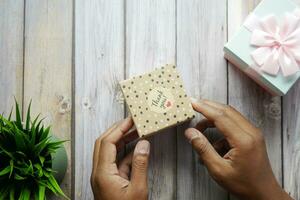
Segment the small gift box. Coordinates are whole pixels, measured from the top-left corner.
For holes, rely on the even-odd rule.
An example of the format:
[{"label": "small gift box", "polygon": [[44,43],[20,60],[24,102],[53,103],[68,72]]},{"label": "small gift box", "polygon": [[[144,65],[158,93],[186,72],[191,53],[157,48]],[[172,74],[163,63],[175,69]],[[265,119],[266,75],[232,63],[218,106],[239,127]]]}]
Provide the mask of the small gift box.
[{"label": "small gift box", "polygon": [[184,90],[183,83],[175,66],[173,65],[168,65],[143,75],[137,76],[127,80],[121,81],[120,84],[124,97],[134,122],[138,133],[140,137],[148,136],[161,130],[169,127],[177,125],[194,117],[194,112],[191,103]]},{"label": "small gift box", "polygon": [[247,18],[239,30],[229,41],[224,47],[225,57],[259,84],[274,95],[282,96],[286,94],[300,76],[299,70],[300,58],[300,11],[295,4],[287,0],[263,0]]}]

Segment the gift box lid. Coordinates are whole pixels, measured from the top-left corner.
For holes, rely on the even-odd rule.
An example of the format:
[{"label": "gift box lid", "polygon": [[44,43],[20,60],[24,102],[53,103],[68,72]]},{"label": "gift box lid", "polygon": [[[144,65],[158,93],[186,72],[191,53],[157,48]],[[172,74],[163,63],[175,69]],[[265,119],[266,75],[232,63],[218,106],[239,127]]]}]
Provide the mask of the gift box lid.
[{"label": "gift box lid", "polygon": [[179,74],[174,65],[168,65],[157,69],[149,73],[133,77],[127,80],[121,81],[120,85],[124,96],[138,133],[140,137],[147,136],[169,127],[179,124],[194,117],[194,111],[191,105],[191,103],[184,89],[182,81]]},{"label": "gift box lid", "polygon": [[[250,66],[252,66],[254,62],[250,55],[251,52],[257,48],[250,44],[251,33],[246,27],[242,26],[239,29],[224,47],[225,54],[229,54],[230,57],[234,56],[235,61],[243,71]],[[297,8],[296,4],[288,0],[264,0],[254,9],[253,13],[259,17],[264,17],[268,15],[274,14],[276,16],[280,19],[284,14],[288,12],[293,12]],[[272,88],[278,93],[282,95],[287,93],[289,89],[290,89],[300,76],[299,72],[292,76],[288,77],[284,77],[280,71],[277,76],[273,76],[265,73],[260,74],[262,81],[268,87]]]}]

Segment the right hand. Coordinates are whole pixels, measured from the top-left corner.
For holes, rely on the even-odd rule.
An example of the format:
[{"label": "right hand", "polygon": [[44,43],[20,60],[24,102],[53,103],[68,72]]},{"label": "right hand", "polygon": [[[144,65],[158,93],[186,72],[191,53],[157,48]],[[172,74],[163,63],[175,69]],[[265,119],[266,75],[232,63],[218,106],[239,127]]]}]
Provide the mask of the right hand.
[{"label": "right hand", "polygon": [[91,178],[91,184],[95,200],[131,200],[135,199],[144,200],[148,200],[148,189],[147,176],[150,148],[150,144],[147,140],[142,140],[138,142],[133,153],[128,154],[121,162],[117,162],[117,155],[118,149],[124,148],[125,144],[137,138],[137,135],[133,132],[127,134],[130,129],[133,125],[133,121],[131,117],[129,117],[111,127],[98,138],[95,143],[93,161],[93,168]]},{"label": "right hand", "polygon": [[[242,199],[257,200],[290,200],[291,198],[281,188],[273,174],[267,153],[264,138],[260,130],[254,126],[244,117],[237,111],[233,108],[229,106],[206,100],[203,100],[192,104],[194,109],[204,115],[205,119],[199,122],[195,128],[186,129],[185,135],[189,140],[213,178],[217,183],[229,191]],[[212,145],[202,133],[207,129],[207,128],[215,127],[224,135],[224,139],[221,140]],[[224,149],[226,146],[228,151],[220,155],[218,152]]]}]

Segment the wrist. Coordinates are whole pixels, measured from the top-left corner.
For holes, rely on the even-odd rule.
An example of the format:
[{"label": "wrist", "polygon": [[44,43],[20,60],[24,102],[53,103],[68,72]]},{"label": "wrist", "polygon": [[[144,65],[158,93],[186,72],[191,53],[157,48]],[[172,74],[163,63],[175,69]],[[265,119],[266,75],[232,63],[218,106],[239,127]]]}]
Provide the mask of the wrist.
[{"label": "wrist", "polygon": [[257,200],[293,200],[283,189],[279,189],[281,190],[276,192],[275,191],[271,194],[267,194],[267,193],[259,198],[254,198]]},{"label": "wrist", "polygon": [[277,182],[276,184],[272,185],[268,185],[267,187],[263,187],[259,188],[262,189],[256,193],[253,197],[249,198],[249,200],[292,200],[292,199],[281,187]]}]

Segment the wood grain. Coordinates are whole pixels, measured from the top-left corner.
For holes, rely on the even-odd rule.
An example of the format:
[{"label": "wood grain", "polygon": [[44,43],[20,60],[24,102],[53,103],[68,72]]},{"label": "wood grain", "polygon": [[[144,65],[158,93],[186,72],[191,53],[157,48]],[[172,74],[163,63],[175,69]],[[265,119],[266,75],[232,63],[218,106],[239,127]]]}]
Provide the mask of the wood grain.
[{"label": "wood grain", "polygon": [[11,0],[1,0],[0,3],[0,114],[8,115],[11,110],[14,103],[14,95],[21,106],[22,103],[23,81],[23,39],[24,17],[24,0],[9,1]]},{"label": "wood grain", "polygon": [[286,191],[295,199],[300,199],[300,175],[299,171],[300,167],[300,139],[299,141],[300,133],[300,105],[299,101],[300,97],[300,82],[298,82],[292,89],[283,99],[283,147],[284,153],[283,157],[284,179],[284,186]]},{"label": "wood grain", "polygon": [[[197,0],[177,0],[177,64],[180,69],[182,75],[188,92],[192,96],[199,99],[210,99],[221,102],[226,103],[227,99],[227,73],[226,62],[223,58],[223,52],[222,47],[226,40],[226,1],[212,0],[201,1]],[[217,185],[209,175],[203,164],[199,161],[198,157],[192,149],[190,145],[183,135],[187,125],[178,129],[177,154],[177,199],[215,199],[227,199],[227,193]],[[192,124],[194,124],[201,118],[199,114]]]},{"label": "wood grain", "polygon": [[[273,97],[270,95],[260,87],[252,80],[238,70],[233,65],[229,64],[228,73],[229,89],[228,93],[229,99],[229,104],[233,106],[242,113],[259,128],[260,128],[264,134],[267,145],[267,149],[273,170],[278,181],[282,184],[282,156],[281,147],[282,143],[281,136],[281,99],[278,97]],[[228,0],[228,37],[230,38],[242,23],[245,18],[255,7],[260,2],[251,0],[246,1],[242,0]]]},{"label": "wood grain", "polygon": [[[286,96],[283,97],[283,113],[282,117],[283,117],[282,123],[283,129],[283,172],[284,182],[283,182],[285,190],[296,200],[300,199],[300,175],[299,171],[300,167],[300,139],[299,141],[300,135],[300,105],[299,101],[300,97],[300,81],[298,81],[289,92]],[[300,5],[300,0],[293,0],[299,7]]]},{"label": "wood grain", "polygon": [[[166,0],[162,1],[130,0],[126,1],[112,0],[75,0],[73,5],[73,0],[14,0],[0,0],[0,112],[8,113],[13,105],[13,95],[27,107],[29,100],[33,99],[33,111],[47,117],[46,122],[51,123],[54,134],[63,139],[72,139],[66,146],[69,156],[69,169],[62,186],[69,197],[73,189],[72,199],[93,199],[89,181],[91,171],[93,146],[95,139],[114,122],[124,117],[124,106],[118,103],[118,82],[133,75],[143,73],[166,63],[177,63],[189,95],[198,98],[205,98],[230,104],[240,111],[265,133],[269,155],[275,175],[289,193],[296,199],[300,199],[300,144],[299,140],[300,134],[300,85],[299,81],[283,99],[281,108],[281,99],[269,95],[229,63],[227,72],[226,62],[223,58],[222,47],[227,37],[231,37],[251,10],[255,8],[259,0],[229,0],[225,1],[211,0]],[[151,138],[151,164],[149,172],[150,199],[227,199],[227,192],[221,189],[211,178],[183,136],[184,130],[202,117],[198,116],[190,125],[186,124],[176,129],[172,129]],[[74,71],[72,72],[72,39],[74,33],[74,40]],[[74,113],[72,134],[71,113]],[[72,90],[72,73],[74,76],[74,85]],[[71,182],[71,170],[75,178]],[[74,32],[72,29],[73,19],[75,23]],[[71,149],[72,142],[75,146]],[[72,95],[74,100],[72,107]]]},{"label": "wood grain", "polygon": [[89,181],[92,167],[93,144],[98,136],[116,121],[124,118],[124,107],[117,102],[118,98],[118,82],[124,78],[124,4],[118,0],[75,0],[75,89],[75,166],[75,185],[74,190],[75,194],[74,199],[93,199],[93,197]]},{"label": "wood grain", "polygon": [[[52,125],[52,132],[61,139],[67,140],[71,140],[71,81],[72,75],[71,71],[72,63],[72,0],[49,1],[47,0],[27,0],[25,10],[25,38],[24,61],[24,104],[26,108],[32,98],[33,103],[32,110],[34,114],[41,113],[42,117],[46,117],[45,122]],[[69,161],[68,170],[61,186],[67,196],[71,196],[71,142],[66,142],[65,145],[68,155]]]},{"label": "wood grain", "polygon": [[[164,64],[175,64],[175,0],[166,0],[162,1],[158,0],[154,0],[150,1],[146,0],[128,0],[126,6],[126,65],[127,77],[150,71],[155,67],[159,67]],[[176,129],[170,129],[150,138],[151,146],[151,152],[149,176],[149,188],[150,190],[149,199],[176,199]]]}]

